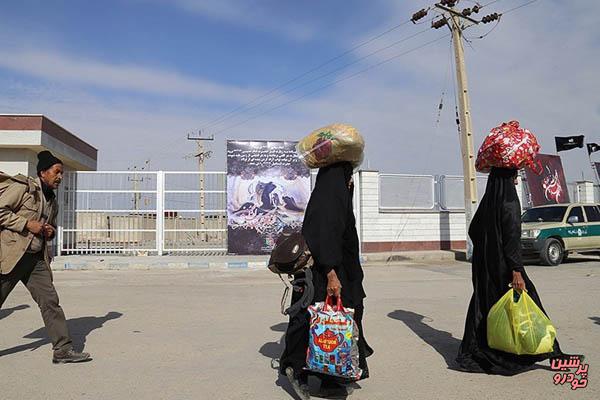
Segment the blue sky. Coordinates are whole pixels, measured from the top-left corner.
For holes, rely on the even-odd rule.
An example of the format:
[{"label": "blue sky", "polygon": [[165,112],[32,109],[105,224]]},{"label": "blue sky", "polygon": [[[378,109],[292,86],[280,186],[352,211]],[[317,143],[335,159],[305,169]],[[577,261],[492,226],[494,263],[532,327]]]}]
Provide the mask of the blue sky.
[{"label": "blue sky", "polygon": [[[413,12],[431,2],[417,1],[294,1],[190,0],[24,1],[6,3],[0,16],[0,113],[43,113],[99,148],[100,169],[123,170],[150,158],[150,169],[194,169],[195,162],[184,157],[194,150],[186,136],[206,123],[387,29],[408,19]],[[349,54],[295,84],[331,71],[329,76],[290,93],[278,89],[273,95],[279,96],[265,105],[206,129],[206,133],[217,133],[209,169],[224,170],[224,139],[298,139],[320,126],[339,121],[356,125],[366,137],[368,166],[388,172],[447,174],[461,173],[458,139],[454,123],[449,44],[446,30],[426,30],[427,25],[408,24]],[[600,70],[600,30],[595,21],[600,9],[598,2],[542,0],[504,16],[499,26],[483,40],[475,40],[492,26],[474,27],[467,34],[474,39],[466,48],[477,147],[489,129],[503,121],[515,118],[538,135],[546,152],[553,153],[553,135],[583,132],[590,141],[600,141],[600,86],[596,71]],[[591,177],[584,151],[572,151],[563,157],[570,178]],[[438,38],[439,42],[311,94],[315,89]],[[500,0],[484,10],[500,12],[527,2],[523,0]],[[427,31],[367,58],[360,58],[421,31]],[[444,90],[444,107],[440,123],[436,124],[437,105]],[[292,100],[291,104],[253,119],[255,115]],[[354,66],[334,71],[344,65],[359,60]],[[462,0],[464,8],[474,2]]]}]

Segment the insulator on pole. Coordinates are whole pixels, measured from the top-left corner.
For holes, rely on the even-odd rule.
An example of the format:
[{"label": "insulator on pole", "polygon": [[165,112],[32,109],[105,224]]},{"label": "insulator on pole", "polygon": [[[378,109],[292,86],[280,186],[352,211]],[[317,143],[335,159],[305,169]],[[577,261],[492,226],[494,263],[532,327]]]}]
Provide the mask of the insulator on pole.
[{"label": "insulator on pole", "polygon": [[415,23],[419,20],[423,18],[427,15],[428,11],[428,9],[422,9],[413,14],[413,15],[411,19],[412,22]]},{"label": "insulator on pole", "polygon": [[482,18],[481,22],[485,23],[489,23],[493,21],[498,20],[500,16],[498,13],[494,13],[487,15]]},{"label": "insulator on pole", "polygon": [[438,29],[446,25],[447,25],[447,21],[446,17],[443,17],[434,22],[433,20],[432,24],[432,28],[437,29]]},{"label": "insulator on pole", "polygon": [[449,7],[451,8],[455,6],[456,2],[456,0],[440,0],[440,4],[444,6]]}]

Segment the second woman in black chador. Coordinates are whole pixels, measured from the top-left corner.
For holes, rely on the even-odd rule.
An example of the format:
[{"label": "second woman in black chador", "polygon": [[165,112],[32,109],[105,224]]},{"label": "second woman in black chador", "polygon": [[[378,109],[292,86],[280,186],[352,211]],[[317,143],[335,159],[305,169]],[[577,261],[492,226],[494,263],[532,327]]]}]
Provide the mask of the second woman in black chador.
[{"label": "second woman in black chador", "polygon": [[[359,366],[363,371],[362,379],[368,378],[369,373],[366,360],[373,352],[365,340],[362,327],[362,318],[364,309],[363,300],[366,296],[362,285],[363,273],[359,257],[359,244],[353,207],[352,167],[350,163],[339,163],[320,169],[316,181],[305,215],[302,232],[315,261],[313,268],[313,282],[315,293],[313,303],[324,301],[327,295],[341,295],[344,306],[355,309],[354,318],[359,328],[360,336],[358,344],[359,350]],[[291,316],[285,336],[285,349],[280,360],[280,371],[289,377],[296,390],[300,385],[302,393],[307,397],[306,374],[305,368],[309,336],[309,314],[307,310],[303,310],[295,315]],[[323,386],[336,385],[330,380],[325,379]],[[301,294],[295,292],[291,302],[297,301]]]},{"label": "second woman in black chador", "polygon": [[493,168],[489,176],[485,194],[473,219],[468,232],[473,244],[472,269],[472,280],[474,292],[470,302],[466,319],[464,335],[456,361],[460,369],[469,372],[484,372],[489,374],[514,375],[529,369],[537,362],[550,358],[563,356],[557,340],[553,352],[540,355],[516,355],[492,349],[487,345],[487,316],[492,306],[507,292],[509,283],[516,289],[526,289],[528,294],[539,307],[544,311],[540,298],[534,285],[524,270],[521,252],[521,209],[515,186],[518,171],[511,169]]}]

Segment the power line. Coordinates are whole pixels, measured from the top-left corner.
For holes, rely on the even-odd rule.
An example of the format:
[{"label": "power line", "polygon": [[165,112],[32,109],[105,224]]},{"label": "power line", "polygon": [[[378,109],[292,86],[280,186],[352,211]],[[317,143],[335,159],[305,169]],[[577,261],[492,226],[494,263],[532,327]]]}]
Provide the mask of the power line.
[{"label": "power line", "polygon": [[502,12],[502,14],[506,14],[512,12],[529,5],[534,3],[540,0],[532,0],[528,2],[516,7],[510,9],[506,11]]},{"label": "power line", "polygon": [[[388,49],[398,44],[425,32],[423,31],[401,40],[383,48],[364,56],[357,60],[306,82],[261,103],[249,108],[249,106],[266,97],[280,89],[326,66],[359,48],[363,47],[370,43],[411,22],[409,19],[355,46],[309,70],[297,76],[259,96],[251,101],[232,110],[209,122],[207,126],[211,126],[220,125],[223,121],[231,119],[232,114],[249,111],[291,92],[330,75],[380,52]],[[239,122],[216,131],[215,135],[244,124],[249,121],[276,110],[309,96],[326,88],[359,75],[399,57],[431,44],[447,36],[447,35],[418,47],[402,53],[366,68],[355,73],[322,86],[310,92],[274,107],[266,110]],[[532,0],[526,3],[508,10],[503,13],[505,14],[511,12],[531,4],[539,0]],[[494,0],[480,6],[480,9],[488,6],[503,0]],[[433,21],[435,17],[428,20]]]},{"label": "power line", "polygon": [[296,98],[260,113],[246,119],[238,123],[229,126],[215,132],[214,136],[225,131],[235,128],[261,116],[286,106],[309,96],[324,89],[339,83],[350,79],[367,72],[375,68],[392,61],[400,57],[415,51],[439,41],[450,36],[450,34],[447,34],[438,38],[425,43],[417,47],[411,49],[379,62],[345,77],[336,80],[328,84],[322,86],[314,90]]},{"label": "power line", "polygon": [[[441,93],[441,97],[437,112],[437,116],[434,128],[434,136],[437,136],[439,131],[443,102],[449,79],[452,72],[452,41],[450,41],[449,52],[449,63],[445,75],[443,88]],[[394,239],[391,252],[393,254],[400,237],[404,232],[410,218],[407,218],[403,225],[397,232]],[[413,193],[410,209],[414,209],[417,201],[417,197],[423,183],[422,179],[418,181],[416,189]],[[434,141],[430,140],[425,150],[425,154],[429,154],[433,148]],[[409,183],[412,187],[415,177],[411,177]]]},{"label": "power line", "polygon": [[[486,33],[482,35],[475,37],[471,37],[467,38],[465,35],[465,39],[482,39],[486,37],[492,33],[499,25],[501,21],[502,16],[505,14],[512,12],[529,5],[534,3],[538,1],[539,0],[533,0],[528,2],[500,13],[498,13],[498,19],[496,20],[496,24]],[[500,1],[502,0],[497,0],[493,2]]]},{"label": "power line", "polygon": [[410,19],[394,26],[379,34],[347,50],[309,70],[275,87],[262,95],[255,98],[249,102],[238,107],[208,122],[204,127],[205,128],[215,123],[232,114],[244,109],[248,106],[255,103],[255,102],[264,98],[280,89],[289,85],[312,73],[358,49],[365,46],[411,22]]},{"label": "power line", "polygon": [[[411,39],[427,32],[431,29],[428,28],[421,31],[400,40],[394,42],[384,47],[370,53],[340,67],[295,86],[268,99],[245,109],[242,113],[246,113],[285,95],[307,86],[312,83],[332,75],[377,54],[396,46]],[[221,123],[234,117],[237,115],[232,115],[222,119],[219,123],[216,123],[207,125],[207,129],[213,126],[221,125]]]},{"label": "power line", "polygon": [[480,8],[483,8],[491,5],[500,1],[503,1],[501,0],[495,0],[491,1],[483,5],[482,4]]}]

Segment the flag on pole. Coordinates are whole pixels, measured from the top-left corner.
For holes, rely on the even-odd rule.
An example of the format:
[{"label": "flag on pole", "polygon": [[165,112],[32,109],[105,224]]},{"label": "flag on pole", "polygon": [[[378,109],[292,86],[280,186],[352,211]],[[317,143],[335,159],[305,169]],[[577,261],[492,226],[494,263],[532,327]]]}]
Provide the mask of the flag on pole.
[{"label": "flag on pole", "polygon": [[595,152],[600,151],[600,145],[595,143],[589,143],[588,142],[587,147],[588,152],[590,155]]},{"label": "flag on pole", "polygon": [[584,134],[579,136],[559,137],[555,137],[555,140],[557,152],[569,150],[576,148],[583,148],[584,144]]}]

